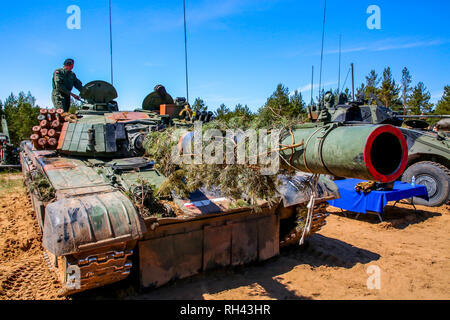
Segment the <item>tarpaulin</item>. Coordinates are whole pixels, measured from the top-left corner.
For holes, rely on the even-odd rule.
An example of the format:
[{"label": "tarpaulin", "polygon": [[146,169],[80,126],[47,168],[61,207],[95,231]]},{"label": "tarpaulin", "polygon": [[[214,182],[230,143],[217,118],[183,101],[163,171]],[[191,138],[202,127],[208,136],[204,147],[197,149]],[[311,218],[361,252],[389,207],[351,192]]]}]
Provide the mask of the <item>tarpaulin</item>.
[{"label": "tarpaulin", "polygon": [[384,207],[391,201],[397,201],[414,197],[419,197],[429,201],[427,190],[425,186],[419,185],[412,186],[411,184],[398,181],[394,183],[393,189],[388,191],[372,191],[366,194],[355,190],[355,186],[359,183],[364,182],[364,180],[352,179],[346,179],[344,180],[337,180],[333,182],[339,187],[340,199],[328,201],[330,205],[339,208],[349,211],[359,213],[366,213],[369,211],[381,213],[384,213]]}]

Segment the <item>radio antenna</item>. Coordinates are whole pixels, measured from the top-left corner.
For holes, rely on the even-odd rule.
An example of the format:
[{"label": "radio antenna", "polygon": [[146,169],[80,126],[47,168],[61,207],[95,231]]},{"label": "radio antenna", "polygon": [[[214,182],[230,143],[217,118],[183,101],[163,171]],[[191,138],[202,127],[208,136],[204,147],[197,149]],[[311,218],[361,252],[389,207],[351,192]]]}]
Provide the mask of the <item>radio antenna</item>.
[{"label": "radio antenna", "polygon": [[113,46],[112,27],[112,13],[111,0],[109,0],[109,14],[110,32],[110,51],[111,75],[111,82],[112,86],[114,84],[113,67]]},{"label": "radio antenna", "polygon": [[322,39],[321,58],[320,67],[319,86],[319,103],[320,105],[321,97],[321,91],[322,77],[323,57],[324,43],[325,31],[326,13],[327,1],[325,0],[324,12],[323,21],[323,28]]},{"label": "radio antenna", "polygon": [[186,0],[183,0],[184,16],[184,27],[185,47],[185,62],[186,82],[186,87],[187,103],[189,103],[189,87],[188,68],[188,58],[187,39],[187,32],[186,13]]},{"label": "radio antenna", "polygon": [[341,46],[342,38],[342,34],[340,34],[339,43],[339,63],[338,80],[338,96],[340,93],[340,88],[341,72]]},{"label": "radio antenna", "polygon": [[313,106],[314,100],[313,101],[313,96],[314,80],[314,66],[312,66],[312,73],[311,88],[311,104],[309,105]]},{"label": "radio antenna", "polygon": [[352,101],[355,101],[355,91],[354,86],[355,88],[354,72],[354,65],[355,64],[351,63],[352,80]]}]

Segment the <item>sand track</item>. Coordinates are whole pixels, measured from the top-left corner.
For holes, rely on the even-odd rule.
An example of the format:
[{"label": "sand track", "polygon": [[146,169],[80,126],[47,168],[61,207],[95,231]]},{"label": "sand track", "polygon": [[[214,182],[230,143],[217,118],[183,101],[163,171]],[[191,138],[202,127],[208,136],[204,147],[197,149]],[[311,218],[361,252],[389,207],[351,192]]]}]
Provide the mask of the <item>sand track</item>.
[{"label": "sand track", "polygon": [[0,198],[0,299],[11,299],[15,300],[20,299],[28,300],[43,299],[58,299],[58,294],[59,286],[56,280],[56,276],[48,269],[42,255],[41,234],[27,196],[23,187],[15,187],[6,191]]}]

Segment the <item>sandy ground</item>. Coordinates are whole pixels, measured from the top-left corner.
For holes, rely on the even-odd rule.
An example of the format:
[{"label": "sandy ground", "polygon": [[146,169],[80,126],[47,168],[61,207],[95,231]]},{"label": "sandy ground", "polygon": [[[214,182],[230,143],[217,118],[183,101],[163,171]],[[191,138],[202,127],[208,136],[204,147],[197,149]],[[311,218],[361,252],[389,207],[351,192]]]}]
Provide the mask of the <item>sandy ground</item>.
[{"label": "sandy ground", "polygon": [[[398,204],[398,208],[389,206],[384,216],[385,222],[380,223],[376,215],[363,215],[357,221],[353,213],[346,217],[337,209],[331,208],[328,223],[319,233],[310,238],[304,247],[296,247],[283,250],[279,256],[262,263],[256,263],[249,266],[215,271],[184,279],[149,292],[139,292],[136,275],[120,283],[71,297],[70,299],[219,299],[227,300],[242,299],[433,299],[450,299],[450,205],[434,208],[418,207],[417,215],[409,204]],[[48,269],[42,256],[39,230],[23,187],[15,183],[5,188],[4,177],[0,184],[0,299],[66,299],[58,296],[59,286],[54,275]],[[368,284],[374,286],[380,289],[368,289]],[[379,282],[373,280],[378,273]]]},{"label": "sandy ground", "polygon": [[42,256],[41,235],[35,217],[24,188],[20,175],[1,175],[0,180],[0,299],[25,299],[29,300],[40,299],[59,299],[57,293],[59,286],[55,276],[49,271]]}]

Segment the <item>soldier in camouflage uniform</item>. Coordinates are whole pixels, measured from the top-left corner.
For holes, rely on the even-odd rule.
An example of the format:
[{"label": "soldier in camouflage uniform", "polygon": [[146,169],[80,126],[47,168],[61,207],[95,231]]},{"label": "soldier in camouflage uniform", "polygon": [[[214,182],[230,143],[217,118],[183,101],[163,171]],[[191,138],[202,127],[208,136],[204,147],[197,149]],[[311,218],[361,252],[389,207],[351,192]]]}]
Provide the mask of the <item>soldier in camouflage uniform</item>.
[{"label": "soldier in camouflage uniform", "polygon": [[71,96],[78,100],[81,100],[79,96],[71,93],[74,86],[80,93],[83,87],[82,83],[76,76],[72,71],[74,66],[74,59],[67,59],[64,63],[64,67],[56,70],[53,75],[53,79],[52,84],[53,88],[52,95],[52,99],[55,109],[62,108],[66,112],[68,112],[70,108],[71,102],[70,98]]},{"label": "soldier in camouflage uniform", "polygon": [[174,104],[174,101],[172,97],[167,92],[164,86],[160,85],[158,85],[154,88],[154,92],[151,93],[144,99],[142,107],[143,110],[158,111],[160,110],[160,105],[165,104]]}]

